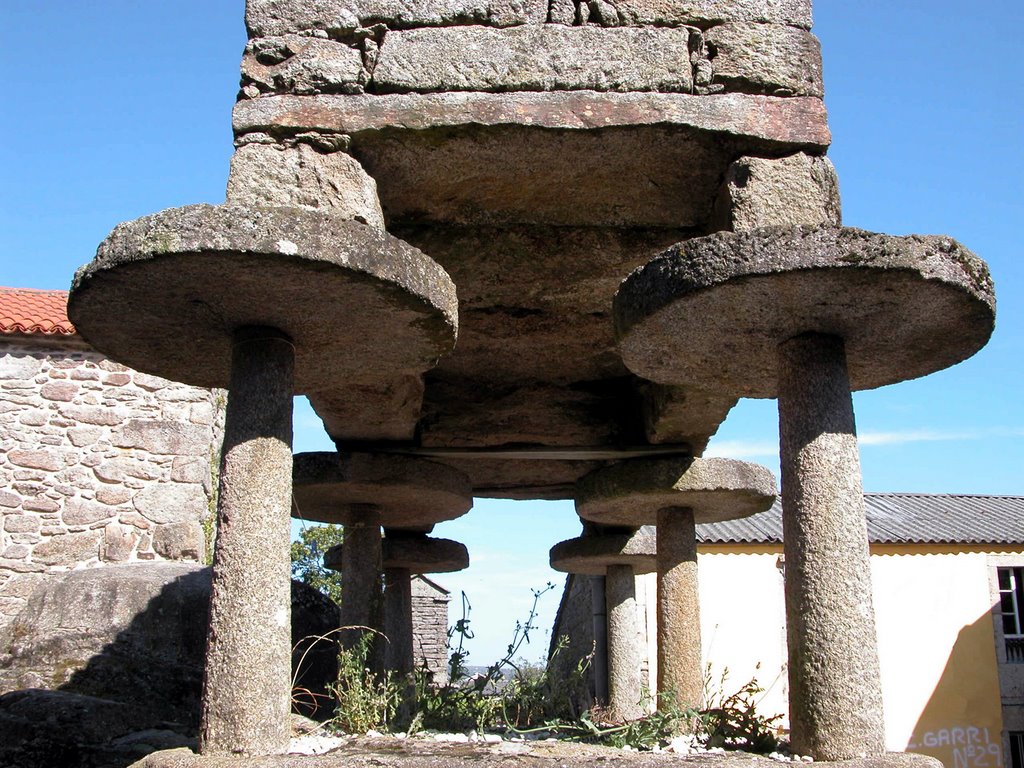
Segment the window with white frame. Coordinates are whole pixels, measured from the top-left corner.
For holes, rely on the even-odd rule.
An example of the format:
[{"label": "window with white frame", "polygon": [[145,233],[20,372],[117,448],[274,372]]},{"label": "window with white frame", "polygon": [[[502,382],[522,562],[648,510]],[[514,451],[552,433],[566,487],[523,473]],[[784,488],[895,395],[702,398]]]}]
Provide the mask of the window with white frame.
[{"label": "window with white frame", "polygon": [[1002,627],[1006,650],[1006,661],[1013,663],[1024,663],[1024,567],[1001,567],[997,569]]}]

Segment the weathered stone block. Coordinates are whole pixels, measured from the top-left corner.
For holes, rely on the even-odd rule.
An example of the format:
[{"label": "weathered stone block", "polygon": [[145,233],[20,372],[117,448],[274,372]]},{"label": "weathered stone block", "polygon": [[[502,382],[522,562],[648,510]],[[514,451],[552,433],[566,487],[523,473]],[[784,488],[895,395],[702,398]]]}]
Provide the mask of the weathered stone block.
[{"label": "weathered stone block", "polygon": [[153,534],[152,546],[155,552],[166,559],[177,560],[189,560],[202,561],[205,553],[205,537],[199,521],[185,522],[187,521],[158,525]]},{"label": "weathered stone block", "polygon": [[80,526],[91,525],[114,515],[116,511],[103,504],[76,499],[68,499],[61,517],[65,525],[74,526]]},{"label": "weathered stone block", "polygon": [[3,530],[9,533],[34,533],[39,531],[41,526],[41,521],[36,515],[22,514],[8,514],[4,516],[3,525]]},{"label": "weathered stone block", "polygon": [[799,154],[778,159],[770,159],[749,157],[739,159],[729,167],[718,204],[722,228],[738,231],[773,225],[841,225],[841,211],[837,174],[828,157]]},{"label": "weathered stone block", "polygon": [[129,560],[133,548],[138,536],[132,528],[123,526],[117,523],[113,523],[104,527],[104,534],[101,553],[101,559],[108,562],[123,562]]},{"label": "weathered stone block", "polygon": [[362,51],[343,43],[295,35],[289,35],[284,37],[259,39],[251,42],[243,58],[241,67],[243,82],[254,84],[263,91],[283,91],[297,94],[334,93],[359,93],[369,76],[363,65]]},{"label": "weathered stone block", "polygon": [[148,485],[137,493],[133,500],[134,506],[144,517],[155,523],[167,523],[201,519],[207,512],[207,499],[201,488],[195,485],[175,483],[161,483]]},{"label": "weathered stone block", "polygon": [[69,381],[51,381],[41,387],[40,394],[45,399],[53,401],[68,402],[72,401],[79,390],[79,386]]},{"label": "weathered stone block", "polygon": [[44,565],[58,565],[73,566],[97,558],[102,531],[92,530],[80,532],[55,535],[37,545],[33,551],[33,560]]},{"label": "weathered stone block", "polygon": [[6,490],[0,490],[0,507],[15,508],[21,504],[21,497],[18,495]]},{"label": "weathered stone block", "polygon": [[103,383],[109,386],[123,386],[131,382],[131,375],[127,373],[116,372],[108,374],[103,378]]},{"label": "weathered stone block", "polygon": [[320,30],[335,38],[348,36],[359,27],[381,22],[392,28],[478,24],[501,27],[541,23],[546,19],[548,7],[544,0],[249,0],[246,4],[246,24],[250,38],[263,37],[314,30]]},{"label": "weathered stone block", "polygon": [[55,512],[60,509],[59,504],[55,501],[45,496],[37,496],[30,499],[26,499],[22,504],[23,509],[30,511],[44,512]]},{"label": "weathered stone block", "polygon": [[[29,767],[85,765],[125,766],[155,746],[176,746],[166,730],[130,734],[143,728],[173,728],[183,733],[194,733],[198,721],[210,588],[210,571],[192,564],[152,563],[89,569],[47,577],[9,625],[0,629],[0,692],[13,691],[0,696],[0,765]],[[321,695],[337,673],[335,643],[326,641],[312,647],[302,639],[326,634],[339,625],[338,608],[309,587],[293,581],[291,608],[296,685]],[[322,706],[316,716],[324,717],[330,708]]]},{"label": "weathered stone block", "polygon": [[131,478],[143,480],[154,480],[159,478],[159,470],[151,465],[143,462],[124,457],[118,457],[101,463],[95,467],[93,471],[100,480],[110,483],[119,483]]},{"label": "weathered stone block", "polygon": [[145,390],[154,392],[167,388],[172,382],[161,377],[139,372],[135,372],[133,379],[135,384]]},{"label": "weathered stone block", "polygon": [[352,12],[350,0],[246,0],[245,21],[250,38],[267,37],[312,30],[319,30],[337,36],[350,34],[360,26],[359,21]]},{"label": "weathered stone block", "polygon": [[210,459],[195,457],[177,457],[172,461],[171,480],[175,482],[209,484],[210,470]]},{"label": "weathered stone block", "polygon": [[321,153],[304,143],[288,149],[276,145],[248,144],[237,149],[232,159],[227,194],[228,202],[255,205],[280,205],[327,209],[340,216],[362,222],[380,229],[384,229],[384,220],[377,194],[376,183],[353,157],[343,152]]},{"label": "weathered stone block", "polygon": [[27,558],[31,551],[31,547],[21,544],[15,544],[5,548],[0,556],[7,559],[22,559]]},{"label": "weathered stone block", "polygon": [[40,426],[45,425],[48,419],[48,414],[46,410],[40,408],[30,410],[25,412],[20,415],[18,420],[20,424],[27,426]]},{"label": "weathered stone block", "polygon": [[52,472],[63,469],[65,465],[63,458],[55,452],[44,450],[11,450],[7,455],[8,460],[11,464],[21,467],[39,469]]},{"label": "weathered stone block", "polygon": [[40,361],[37,357],[5,354],[0,356],[0,379],[7,380],[22,380],[29,379],[35,375],[40,367]]},{"label": "weathered stone block", "polygon": [[671,26],[687,24],[703,27],[727,21],[750,21],[789,25],[809,29],[812,24],[812,0],[605,0],[617,12],[620,25],[660,25]]},{"label": "weathered stone block", "polygon": [[113,506],[125,503],[131,499],[133,492],[128,489],[118,486],[108,487],[104,486],[96,489],[96,500],[100,503]]},{"label": "weathered stone block", "polygon": [[104,431],[99,428],[95,427],[76,427],[68,430],[66,434],[71,443],[76,447],[81,447],[95,443],[102,437]]},{"label": "weathered stone block", "polygon": [[692,69],[689,59],[689,33],[688,29],[569,27],[559,25],[533,25],[499,30],[482,27],[458,27],[390,32],[384,40],[373,75],[373,83],[378,92],[487,91],[526,90],[540,91],[567,90],[690,92],[692,85]]},{"label": "weathered stone block", "polygon": [[60,407],[60,413],[67,418],[81,423],[103,426],[111,426],[119,424],[127,418],[129,414],[126,408],[120,407],[108,407],[93,405],[66,405]]},{"label": "weathered stone block", "polygon": [[821,97],[824,93],[820,44],[816,37],[807,31],[781,25],[746,22],[733,22],[714,27],[706,33],[706,43],[712,55],[713,82],[725,84],[729,89],[747,92]]},{"label": "weathered stone block", "polygon": [[210,425],[214,423],[215,414],[213,405],[208,402],[203,403],[197,403],[191,406],[189,410],[189,421],[194,424],[203,425]]},{"label": "weathered stone block", "polygon": [[207,430],[188,424],[164,420],[148,419],[130,419],[112,437],[112,445],[123,448],[139,448],[151,454],[176,455],[204,454],[209,442],[209,436]]}]

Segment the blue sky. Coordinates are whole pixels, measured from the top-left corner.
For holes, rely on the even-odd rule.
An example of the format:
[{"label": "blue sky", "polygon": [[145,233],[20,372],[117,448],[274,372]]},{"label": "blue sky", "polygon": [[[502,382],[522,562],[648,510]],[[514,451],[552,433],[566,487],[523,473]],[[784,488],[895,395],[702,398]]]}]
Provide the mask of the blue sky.
[{"label": "blue sky", "polygon": [[[951,234],[990,263],[999,299],[997,331],[988,346],[969,361],[931,377],[855,395],[866,490],[1014,494],[1024,493],[1024,408],[1020,397],[1024,368],[1024,266],[1020,256],[1024,167],[1024,79],[1018,54],[1024,11],[1015,0],[981,1],[967,8],[950,0],[818,1],[814,32],[822,39],[833,146],[829,154],[839,171],[845,224],[893,234]],[[245,41],[242,0],[147,2],[135,0],[4,0],[0,28],[0,63],[6,76],[0,119],[0,226],[5,248],[0,256],[0,285],[66,289],[75,268],[91,259],[97,245],[117,222],[181,204],[222,201],[231,151],[230,111],[238,85],[238,64]],[[485,664],[500,654],[530,602],[530,589],[561,578],[546,568],[547,548],[579,530],[570,504],[480,502],[466,518],[439,526],[436,533],[467,542],[474,564],[466,574],[439,579],[450,588],[468,591],[478,632],[470,660]],[[761,462],[778,471],[775,401],[744,401],[732,412],[712,444],[711,453]],[[297,409],[296,451],[329,447],[307,407]],[[543,624],[550,624],[558,600],[550,594],[542,605]],[[538,655],[547,639],[540,633],[530,655]]]}]

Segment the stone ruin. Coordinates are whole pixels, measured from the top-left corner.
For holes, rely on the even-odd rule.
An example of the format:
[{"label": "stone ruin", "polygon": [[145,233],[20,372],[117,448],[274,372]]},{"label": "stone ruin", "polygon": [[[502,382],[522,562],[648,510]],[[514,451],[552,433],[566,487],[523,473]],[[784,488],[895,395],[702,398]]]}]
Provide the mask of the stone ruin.
[{"label": "stone ruin", "polygon": [[[819,45],[811,32],[811,0],[706,0],[672,4],[646,0],[421,0],[248,0],[241,92],[233,117],[236,143],[225,204],[169,210],[118,226],[74,280],[68,313],[88,342],[120,363],[188,384],[229,389],[199,746],[203,756],[278,754],[288,741],[289,671],[288,524],[292,509],[291,396],[306,393],[340,452],[303,479],[353,531],[341,556],[347,579],[371,591],[387,565],[383,540],[424,539],[434,523],[469,510],[458,498],[574,499],[595,538],[555,557],[568,570],[605,563],[609,615],[628,609],[629,531],[646,522],[659,523],[653,556],[664,598],[658,600],[674,692],[693,700],[694,522],[752,513],[772,501],[775,485],[758,467],[698,458],[739,396],[779,398],[793,747],[822,761],[879,755],[884,744],[859,466],[850,392],[921,376],[969,357],[987,341],[994,321],[994,295],[984,262],[947,237],[891,237],[841,228],[836,176],[829,161]],[[416,503],[434,491],[439,505]]]}]

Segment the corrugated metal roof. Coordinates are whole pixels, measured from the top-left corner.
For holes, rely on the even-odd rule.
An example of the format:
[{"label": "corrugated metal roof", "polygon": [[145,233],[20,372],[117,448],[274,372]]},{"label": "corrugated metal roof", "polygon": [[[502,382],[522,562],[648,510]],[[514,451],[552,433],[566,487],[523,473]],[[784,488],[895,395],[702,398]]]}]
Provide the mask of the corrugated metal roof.
[{"label": "corrugated metal roof", "polygon": [[[865,501],[869,541],[879,544],[1024,544],[1024,496],[1003,496],[928,494],[865,493]],[[769,511],[745,519],[697,526],[697,538],[699,543],[778,543],[782,541],[782,508],[779,500]]]}]

